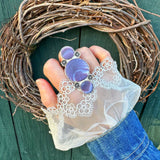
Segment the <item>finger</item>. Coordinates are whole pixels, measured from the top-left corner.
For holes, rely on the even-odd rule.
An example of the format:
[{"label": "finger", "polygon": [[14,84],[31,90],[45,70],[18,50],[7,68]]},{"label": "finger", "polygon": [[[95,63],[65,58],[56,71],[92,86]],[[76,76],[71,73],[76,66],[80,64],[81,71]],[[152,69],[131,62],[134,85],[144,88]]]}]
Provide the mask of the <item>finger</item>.
[{"label": "finger", "polygon": [[40,92],[41,100],[44,106],[46,106],[48,109],[48,107],[52,107],[55,106],[56,108],[57,97],[52,87],[49,83],[50,82],[48,82],[44,79],[38,79],[37,78],[36,83],[38,87]]},{"label": "finger", "polygon": [[44,74],[49,80],[58,91],[60,91],[60,83],[64,80],[68,81],[66,80],[68,80],[66,77],[62,67],[60,66],[59,62],[55,59],[49,59],[44,65],[43,70]]},{"label": "finger", "polygon": [[[90,50],[90,49],[86,47],[83,47],[76,50],[76,51],[80,53],[81,54],[80,58],[86,61],[90,67],[90,71],[92,74],[92,70],[93,71],[95,67],[99,66],[99,64],[97,60]],[[60,51],[58,56],[59,58],[60,63],[62,61],[62,57]]]},{"label": "finger", "polygon": [[95,57],[99,59],[100,63],[101,62],[106,58],[108,57],[108,56],[112,58],[109,52],[103,48],[99,46],[94,45],[89,48]]},{"label": "finger", "polygon": [[89,64],[90,68],[90,72],[92,73],[92,72],[95,68],[95,67],[99,66],[99,64],[97,60],[89,48],[85,47],[83,47],[76,50],[77,51],[81,54],[81,58],[87,62]]}]

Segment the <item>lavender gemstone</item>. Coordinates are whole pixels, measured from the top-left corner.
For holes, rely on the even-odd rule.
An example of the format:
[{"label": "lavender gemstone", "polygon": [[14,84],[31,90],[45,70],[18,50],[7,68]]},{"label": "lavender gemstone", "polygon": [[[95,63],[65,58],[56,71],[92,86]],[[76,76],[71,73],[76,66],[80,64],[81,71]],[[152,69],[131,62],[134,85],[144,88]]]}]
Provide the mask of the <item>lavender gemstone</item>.
[{"label": "lavender gemstone", "polygon": [[88,93],[92,92],[93,88],[93,84],[89,81],[85,81],[81,84],[81,88],[83,92],[84,90],[84,93],[88,94]]},{"label": "lavender gemstone", "polygon": [[73,59],[67,63],[65,70],[66,74],[70,80],[75,81],[79,81],[77,82],[84,80],[86,77],[87,79],[87,77],[89,73],[89,67],[87,63],[83,60],[78,58],[74,59]]},{"label": "lavender gemstone", "polygon": [[73,48],[69,46],[66,46],[62,48],[60,52],[61,52],[61,56],[65,59],[71,59],[74,55],[74,49]]}]

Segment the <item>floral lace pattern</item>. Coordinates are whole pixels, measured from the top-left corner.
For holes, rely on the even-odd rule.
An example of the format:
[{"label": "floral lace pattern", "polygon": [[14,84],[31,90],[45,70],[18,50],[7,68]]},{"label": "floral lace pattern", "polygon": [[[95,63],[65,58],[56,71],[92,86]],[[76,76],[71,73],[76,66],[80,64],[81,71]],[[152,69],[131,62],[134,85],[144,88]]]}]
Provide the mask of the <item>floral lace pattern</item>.
[{"label": "floral lace pattern", "polygon": [[[115,88],[115,86],[119,85],[121,81],[121,76],[118,71],[116,61],[114,61],[109,57],[108,57],[102,62],[101,62],[100,66],[96,67],[93,72],[92,75],[93,77],[91,81],[92,81],[93,85],[94,88],[92,92],[88,94],[82,93],[82,95],[83,99],[77,104],[70,103],[70,100],[69,95],[76,90],[75,87],[74,83],[71,81],[63,81],[60,86],[60,92],[57,96],[57,107],[49,107],[48,110],[49,111],[55,115],[63,114],[64,115],[67,117],[72,118],[74,118],[78,116],[83,117],[89,117],[92,115],[93,109],[93,104],[96,100],[97,96],[97,92],[96,87],[99,86],[107,89],[114,88]],[[103,77],[105,73],[109,74],[111,75],[109,79],[107,80],[103,78]]]},{"label": "floral lace pattern", "polygon": [[62,150],[66,150],[77,147],[81,146],[87,142],[97,138],[101,135],[105,133],[109,129],[113,128],[117,124],[131,111],[138,100],[141,92],[141,87],[131,81],[126,79],[122,77],[117,68],[117,64],[111,57],[107,57],[92,73],[92,77],[91,81],[94,87],[92,93],[86,94],[78,88],[75,88],[74,82],[68,81],[63,81],[60,86],[60,92],[57,96],[57,103],[56,107],[50,107],[47,109],[42,109],[45,114],[48,121],[49,126],[52,137],[56,148]]}]

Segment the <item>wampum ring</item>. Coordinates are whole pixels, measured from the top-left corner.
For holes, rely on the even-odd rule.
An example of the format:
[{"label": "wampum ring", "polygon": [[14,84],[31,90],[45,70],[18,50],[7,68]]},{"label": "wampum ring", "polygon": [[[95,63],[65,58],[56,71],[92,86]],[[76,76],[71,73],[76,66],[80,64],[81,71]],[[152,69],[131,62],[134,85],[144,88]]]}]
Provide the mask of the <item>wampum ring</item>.
[{"label": "wampum ring", "polygon": [[60,52],[62,59],[61,65],[64,67],[65,67],[65,73],[68,78],[75,83],[75,87],[78,88],[80,88],[83,92],[87,94],[92,92],[93,88],[93,85],[91,81],[90,80],[92,79],[92,75],[90,73],[90,68],[87,62],[80,58],[80,53],[74,50],[72,47],[68,46],[64,46],[60,51]]}]

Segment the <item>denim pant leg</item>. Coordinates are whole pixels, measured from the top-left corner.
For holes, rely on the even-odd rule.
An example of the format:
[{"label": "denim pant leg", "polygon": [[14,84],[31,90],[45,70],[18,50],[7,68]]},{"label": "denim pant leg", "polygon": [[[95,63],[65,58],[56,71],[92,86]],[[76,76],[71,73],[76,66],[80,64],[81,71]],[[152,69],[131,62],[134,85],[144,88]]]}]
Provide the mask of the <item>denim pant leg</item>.
[{"label": "denim pant leg", "polygon": [[111,130],[107,132],[102,136],[93,141],[87,143],[87,145],[90,150],[97,160],[160,160],[160,153],[149,139],[138,118],[135,112],[131,111],[123,121],[118,125]]}]

